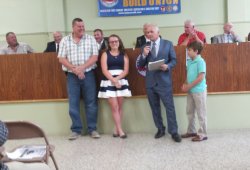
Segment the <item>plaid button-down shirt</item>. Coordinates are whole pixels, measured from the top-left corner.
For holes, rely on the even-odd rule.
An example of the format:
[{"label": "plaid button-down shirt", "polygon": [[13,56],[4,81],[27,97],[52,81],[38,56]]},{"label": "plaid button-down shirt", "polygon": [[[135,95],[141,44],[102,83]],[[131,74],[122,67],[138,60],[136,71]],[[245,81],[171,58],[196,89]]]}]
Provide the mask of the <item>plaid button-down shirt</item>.
[{"label": "plaid button-down shirt", "polygon": [[5,142],[7,139],[8,134],[8,130],[4,123],[1,121],[0,122],[0,146],[2,146]]},{"label": "plaid button-down shirt", "polygon": [[[0,122],[0,146],[2,146],[4,144],[7,139],[8,134],[8,130],[4,123],[1,121]],[[1,162],[1,159],[0,161],[0,170],[8,170],[8,167]]]},{"label": "plaid button-down shirt", "polygon": [[[88,59],[93,55],[98,55],[98,46],[96,41],[93,36],[86,34],[84,35],[78,43],[74,42],[72,35],[72,34],[67,36],[62,39],[59,46],[59,50],[58,57],[67,58],[67,59],[72,65],[77,66],[81,65],[87,62]],[[87,72],[95,68],[96,66],[96,64],[93,65],[85,70]],[[63,70],[66,71],[71,72],[71,70],[69,70],[64,66],[62,66]]]},{"label": "plaid button-down shirt", "polygon": [[0,162],[0,170],[9,170],[9,168],[7,166]]}]

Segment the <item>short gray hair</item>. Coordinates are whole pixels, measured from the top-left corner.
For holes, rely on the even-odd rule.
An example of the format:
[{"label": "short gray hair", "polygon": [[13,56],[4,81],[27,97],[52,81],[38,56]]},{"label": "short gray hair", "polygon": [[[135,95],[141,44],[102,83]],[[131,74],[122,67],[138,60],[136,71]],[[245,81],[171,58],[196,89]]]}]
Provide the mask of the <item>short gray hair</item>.
[{"label": "short gray hair", "polygon": [[155,24],[148,24],[149,27],[151,27],[155,28],[158,33],[159,31],[159,27]]},{"label": "short gray hair", "polygon": [[192,20],[188,19],[190,20],[186,20],[184,23],[184,25],[189,24],[192,26],[196,25],[195,24]]},{"label": "short gray hair", "polygon": [[230,25],[228,26],[233,27],[233,23],[229,22],[228,22],[223,25]]}]

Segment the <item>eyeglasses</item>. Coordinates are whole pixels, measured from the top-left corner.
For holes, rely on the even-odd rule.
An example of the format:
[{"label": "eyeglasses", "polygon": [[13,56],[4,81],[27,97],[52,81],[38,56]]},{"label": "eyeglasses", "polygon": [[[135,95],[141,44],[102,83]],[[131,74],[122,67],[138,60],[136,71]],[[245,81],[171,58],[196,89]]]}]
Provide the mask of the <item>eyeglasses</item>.
[{"label": "eyeglasses", "polygon": [[113,41],[109,41],[110,44],[117,43],[119,43],[119,41],[117,40]]}]

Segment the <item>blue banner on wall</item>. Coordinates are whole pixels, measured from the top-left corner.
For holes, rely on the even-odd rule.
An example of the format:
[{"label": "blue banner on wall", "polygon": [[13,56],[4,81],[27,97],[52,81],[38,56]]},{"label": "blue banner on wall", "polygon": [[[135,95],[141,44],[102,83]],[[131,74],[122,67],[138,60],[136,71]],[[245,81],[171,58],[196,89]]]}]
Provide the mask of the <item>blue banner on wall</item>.
[{"label": "blue banner on wall", "polygon": [[98,0],[98,8],[99,6],[98,12],[99,16],[103,17],[118,16],[125,16],[144,15],[148,15],[167,14],[171,14],[180,13],[181,11],[181,0]]}]

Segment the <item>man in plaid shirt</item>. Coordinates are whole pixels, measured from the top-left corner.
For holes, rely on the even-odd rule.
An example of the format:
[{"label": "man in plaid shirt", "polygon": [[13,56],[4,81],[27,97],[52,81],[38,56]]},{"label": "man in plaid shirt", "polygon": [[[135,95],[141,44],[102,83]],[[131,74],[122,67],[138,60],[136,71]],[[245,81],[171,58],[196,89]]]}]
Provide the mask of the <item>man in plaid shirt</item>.
[{"label": "man in plaid shirt", "polygon": [[1,151],[2,151],[1,147],[5,142],[7,139],[8,134],[8,130],[4,123],[1,121],[0,122],[0,170],[8,170],[8,167],[1,162],[1,156],[2,158]]},{"label": "man in plaid shirt", "polygon": [[80,95],[81,91],[84,100],[85,106],[85,110],[87,121],[88,132],[92,138],[100,138],[100,136],[96,130],[97,118],[97,108],[96,85],[94,71],[98,57],[98,46],[96,41],[92,35],[85,34],[85,26],[83,20],[80,18],[76,18],[72,21],[72,25],[73,33],[67,36],[62,39],[59,46],[60,46],[58,55],[59,61],[62,65],[63,70],[67,73],[67,86],[69,102],[69,112],[72,122],[71,129],[72,133],[69,138],[69,140],[75,140],[81,135],[82,131],[82,123],[80,115]]}]

